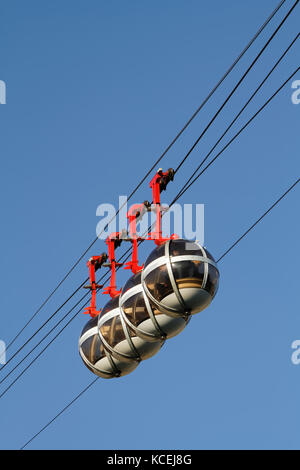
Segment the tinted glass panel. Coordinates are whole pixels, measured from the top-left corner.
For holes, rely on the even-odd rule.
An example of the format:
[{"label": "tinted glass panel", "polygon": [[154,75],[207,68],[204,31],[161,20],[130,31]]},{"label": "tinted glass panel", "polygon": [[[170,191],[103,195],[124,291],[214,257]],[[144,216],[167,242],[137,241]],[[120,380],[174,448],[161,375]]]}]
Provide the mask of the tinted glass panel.
[{"label": "tinted glass panel", "polygon": [[194,242],[186,240],[179,239],[177,240],[171,240],[170,245],[170,256],[190,255],[205,256],[210,259],[214,261],[215,261],[211,254],[210,254],[206,248],[201,249],[199,245]]},{"label": "tinted glass panel", "polygon": [[140,272],[130,278],[125,285],[122,290],[122,294],[123,294],[129,290],[137,285],[141,284],[141,272]]},{"label": "tinted glass panel", "polygon": [[122,308],[123,308],[124,313],[128,319],[134,326],[138,327],[140,323],[149,318],[149,314],[148,314],[144,300],[143,294],[139,293],[131,297],[126,301],[124,303]]},{"label": "tinted glass panel", "polygon": [[155,316],[163,314],[162,313],[162,312],[158,310],[158,309],[155,305],[150,302],[151,307],[153,312]]},{"label": "tinted glass panel", "polygon": [[153,261],[165,255],[165,244],[164,244],[155,248],[148,257],[145,263],[145,267],[151,263]]},{"label": "tinted glass panel", "polygon": [[[125,340],[127,341],[123,328],[122,323],[120,319],[120,315],[116,315],[116,316],[107,321],[101,326],[100,331],[104,338],[107,342],[112,348],[119,343]],[[130,336],[134,336],[132,332],[128,330],[130,335]]]},{"label": "tinted glass panel", "polygon": [[147,287],[154,298],[160,301],[168,295],[172,293],[173,291],[170,281],[166,265],[162,265],[152,271],[146,276],[145,281]]},{"label": "tinted glass panel", "polygon": [[81,333],[81,336],[88,331],[93,328],[97,326],[98,318],[96,318],[98,317],[94,318],[88,321],[84,327]]},{"label": "tinted glass panel", "polygon": [[178,288],[193,287],[201,287],[203,282],[204,272],[204,267],[205,263],[198,261],[181,261],[172,263],[172,267],[174,275]]},{"label": "tinted glass panel", "polygon": [[207,290],[212,296],[212,297],[217,293],[219,282],[219,273],[217,269],[213,266],[212,265],[208,265],[208,276],[207,281],[205,286],[205,290]]},{"label": "tinted glass panel", "polygon": [[109,301],[104,307],[100,315],[100,317],[104,316],[106,313],[116,308],[118,308],[119,304],[119,296],[117,296]]},{"label": "tinted glass panel", "polygon": [[203,256],[202,252],[198,245],[193,242],[186,240],[179,239],[177,240],[171,240],[169,247],[170,255],[173,256],[188,255],[188,254],[192,255],[196,255]]},{"label": "tinted glass panel", "polygon": [[92,336],[85,341],[84,342],[81,347],[83,353],[89,362],[93,364],[93,365],[98,361],[105,356],[104,348],[102,343],[98,334]]}]

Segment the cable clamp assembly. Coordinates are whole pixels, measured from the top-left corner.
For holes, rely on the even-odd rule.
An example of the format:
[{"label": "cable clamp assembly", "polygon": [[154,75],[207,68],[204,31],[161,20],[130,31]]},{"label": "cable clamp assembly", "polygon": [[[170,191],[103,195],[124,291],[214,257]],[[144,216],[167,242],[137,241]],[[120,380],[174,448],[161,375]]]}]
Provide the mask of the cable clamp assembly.
[{"label": "cable clamp assembly", "polygon": [[138,261],[138,241],[142,241],[142,237],[137,236],[137,230],[136,226],[138,221],[142,219],[143,215],[148,211],[151,205],[148,201],[144,201],[144,203],[140,204],[135,204],[131,206],[127,214],[127,217],[129,221],[129,237],[126,238],[127,241],[131,241],[132,245],[132,256],[131,261],[125,263],[124,269],[130,269],[134,275],[142,270],[144,265],[139,266]]},{"label": "cable clamp assembly", "polygon": [[[156,245],[160,245],[171,239],[178,238],[174,233],[171,237],[162,237],[161,224],[162,211],[160,199],[160,195],[162,191],[166,190],[168,183],[174,179],[174,170],[171,168],[165,172],[160,168],[150,182],[150,188],[152,188],[153,198],[152,206],[147,200],[142,203],[132,205],[126,214],[129,221],[129,234],[125,229],[120,232],[113,232],[107,237],[106,242],[108,249],[108,256],[104,252],[102,255],[90,258],[87,264],[89,268],[90,278],[90,285],[84,287],[91,290],[92,294],[91,305],[87,307],[84,313],[89,314],[93,317],[97,316],[101,312],[96,310],[96,290],[104,286],[95,283],[95,271],[102,266],[109,267],[111,271],[110,284],[103,290],[103,294],[109,294],[111,298],[118,296],[122,290],[117,290],[116,283],[116,268],[124,265],[124,263],[117,262],[115,258],[115,249],[119,247],[123,241],[130,241],[132,244],[132,256],[131,260],[125,264],[124,269],[130,269],[135,274],[141,271],[144,265],[139,265],[138,258],[138,242],[145,239],[137,235],[137,222],[142,219],[143,215],[147,212],[152,211],[156,213],[155,231],[150,233],[146,240],[154,240]],[[108,258],[109,262],[105,263]]]},{"label": "cable clamp assembly", "polygon": [[156,245],[161,245],[170,239],[178,238],[178,236],[174,234],[169,237],[162,237],[161,223],[161,219],[163,210],[161,206],[160,196],[162,191],[166,190],[167,186],[170,181],[173,181],[175,172],[172,168],[168,169],[165,173],[160,167],[156,174],[150,182],[150,188],[152,189],[153,197],[153,204],[150,210],[153,210],[156,214],[156,219],[155,230],[149,234],[148,240],[154,240]]},{"label": "cable clamp assembly", "polygon": [[123,266],[123,263],[118,263],[115,258],[115,249],[120,246],[123,240],[124,235],[126,231],[120,232],[114,232],[109,235],[106,240],[106,244],[108,245],[108,251],[109,263],[105,264],[104,267],[109,267],[111,271],[110,285],[103,290],[103,294],[109,294],[113,298],[117,296],[121,293],[121,290],[117,290],[116,285],[116,267]]},{"label": "cable clamp assembly", "polygon": [[107,259],[107,254],[103,253],[99,256],[94,256],[89,259],[87,263],[89,270],[89,274],[90,284],[83,287],[86,289],[90,289],[91,293],[91,302],[90,306],[85,309],[84,314],[89,314],[93,319],[102,311],[96,309],[96,295],[97,289],[104,287],[96,283],[95,276],[95,272],[103,266]]}]

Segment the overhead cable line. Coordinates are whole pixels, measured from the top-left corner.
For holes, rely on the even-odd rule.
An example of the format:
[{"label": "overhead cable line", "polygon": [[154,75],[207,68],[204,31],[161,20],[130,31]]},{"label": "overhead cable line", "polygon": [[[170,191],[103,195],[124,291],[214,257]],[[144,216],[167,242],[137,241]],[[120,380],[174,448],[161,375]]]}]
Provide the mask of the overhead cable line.
[{"label": "overhead cable line", "polygon": [[291,48],[296,42],[299,38],[300,34],[299,32],[296,36],[286,49],[281,56],[276,62],[269,72],[250,97],[242,108],[223,133],[201,162],[199,165],[186,182],[183,188],[184,189],[193,178],[198,171],[209,157],[231,128],[259,91],[280,63]]},{"label": "overhead cable line", "polygon": [[194,184],[197,180],[220,156],[231,144],[248,126],[275,97],[282,89],[294,76],[300,69],[298,66],[296,69],[284,82],[273,94],[245,124],[241,128],[217,154],[201,171],[189,184],[185,183],[185,184],[178,194],[173,200],[170,205],[170,207]]},{"label": "overhead cable line", "polygon": [[293,190],[300,180],[300,178],[299,178],[277,199],[274,203],[274,204],[267,209],[259,219],[257,219],[240,237],[218,258],[217,262],[220,262],[223,258],[229,254],[234,247],[239,244],[241,240],[247,236],[249,232],[253,230],[258,223],[262,221],[264,217],[270,213],[274,207],[278,205],[280,201],[286,197],[289,192]]},{"label": "overhead cable line", "polygon": [[[137,191],[152,171],[164,157],[191,123],[221,85],[227,77],[236,66],[251,46],[264,30],[283,5],[286,0],[281,0],[277,6],[272,12],[248,43],[232,64],[218,82],[212,89],[193,114],[184,125],[146,174],[130,194],[127,200],[128,202]],[[125,206],[124,202],[114,216],[110,220],[99,235],[91,242],[87,248],[75,262],[69,270],[57,285],[24,325],[12,339],[7,346],[6,349],[7,351],[15,342],[27,327],[43,308],[57,291],[60,287],[70,275],[91,248],[96,242],[104,231],[105,231],[110,223],[116,218],[120,211]]]},{"label": "overhead cable line", "polygon": [[[169,210],[175,202],[185,193],[187,189],[192,186],[195,182],[210,166],[229,146],[241,133],[254,119],[275,97],[287,83],[300,69],[299,66],[283,83],[269,99],[265,103],[248,121],[235,135],[211,161],[191,183],[180,190],[179,192],[168,207]],[[35,346],[11,371],[0,383],[1,384],[31,353],[35,350],[37,346]],[[47,338],[52,331],[62,322],[60,320],[49,333],[45,335],[38,345]],[[130,255],[131,249],[129,248],[121,257],[118,261],[122,261],[125,255],[129,253],[128,257],[125,259],[128,259]],[[86,293],[75,306],[66,314],[64,318],[88,295]],[[75,316],[79,314],[83,307],[77,312]],[[148,234],[152,227],[151,225],[148,229]],[[18,380],[23,373],[21,373],[16,380]],[[104,276],[101,277],[98,282],[102,280]],[[64,328],[58,333],[57,337],[61,332],[62,332]],[[6,393],[7,389],[2,394]],[[28,366],[35,362],[35,360]],[[33,336],[37,335],[35,333]],[[30,341],[28,340],[26,344]],[[85,305],[88,303],[87,301]]]},{"label": "overhead cable line", "polygon": [[[286,197],[289,192],[300,182],[300,178],[298,178],[268,209],[249,227],[249,229],[244,232],[242,236],[241,236],[232,244],[230,248],[225,251],[218,260],[218,262],[222,260],[226,255],[230,253],[233,248],[238,245],[238,243],[256,227],[259,222],[277,206],[282,199]],[[21,447],[20,450],[22,450],[26,447],[44,431],[74,403],[90,388],[95,384],[99,377],[97,377],[91,382],[77,395],[57,414]]]},{"label": "overhead cable line", "polygon": [[214,115],[208,124],[194,143],[185,156],[181,161],[175,170],[175,174],[177,173],[192,152],[206,133],[209,128],[229,101],[253,67],[274,38],[293,11],[299,2],[299,0],[296,1],[285,16],[263,47],[260,51],[242,76],[234,87],[218,110]]},{"label": "overhead cable line", "polygon": [[[88,296],[87,292],[58,322],[54,325],[34,347],[10,370],[10,372],[5,375],[0,382],[0,385],[25,361],[45,339],[50,335],[77,306]],[[90,301],[88,299],[73,316],[70,321],[68,321],[46,346],[46,347],[39,352],[39,353],[13,381],[9,385],[0,395],[0,400],[11,388],[22,376],[48,348],[54,341],[75,318]],[[119,261],[122,260],[129,250],[122,255]],[[102,279],[101,277],[97,282],[97,285]],[[130,257],[130,253],[125,260],[125,261]],[[120,270],[120,267],[116,268]],[[97,292],[99,289],[97,287]]]}]

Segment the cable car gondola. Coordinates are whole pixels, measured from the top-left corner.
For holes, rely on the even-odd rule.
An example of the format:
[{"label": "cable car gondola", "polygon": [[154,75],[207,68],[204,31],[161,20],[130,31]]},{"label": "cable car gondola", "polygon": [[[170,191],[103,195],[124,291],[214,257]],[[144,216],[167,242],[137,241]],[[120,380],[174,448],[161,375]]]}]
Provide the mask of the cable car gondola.
[{"label": "cable car gondola", "polygon": [[149,300],[144,290],[141,280],[141,271],[130,278],[125,285],[122,291],[120,301],[121,312],[124,319],[129,328],[133,330],[138,336],[146,341],[152,342],[165,340],[175,336],[183,330],[188,322],[188,318],[178,317],[171,317],[158,309],[155,304]]},{"label": "cable car gondola", "polygon": [[[153,194],[153,205],[146,201],[142,204],[134,204],[127,213],[129,221],[129,236],[126,230],[111,233],[107,238],[108,254],[103,253],[99,256],[93,256],[88,261],[90,285],[84,286],[91,290],[91,303],[84,312],[92,317],[82,332],[79,343],[81,357],[89,369],[96,374],[107,378],[125,375],[134,370],[141,361],[152,357],[160,350],[166,339],[176,336],[183,330],[193,315],[205,309],[211,302],[217,292],[219,281],[219,272],[215,261],[209,252],[198,243],[178,238],[176,234],[166,237],[162,236],[161,223],[162,212],[160,198],[160,194],[174,178],[174,170],[170,169],[165,173],[160,168],[150,182]],[[154,241],[156,246],[146,261],[145,265],[139,265],[137,253],[138,243],[142,238],[137,234],[136,223],[148,210],[155,211],[156,219],[154,231],[149,233],[146,239]],[[96,282],[95,272],[102,267],[110,267],[110,284],[103,290],[103,294],[108,294],[111,298],[102,311],[96,309],[96,292],[104,287]],[[116,261],[115,250],[124,240],[132,243],[132,259],[125,264]],[[116,269],[122,266],[132,271],[133,275],[127,282],[122,290],[116,288]]]},{"label": "cable car gondola", "polygon": [[140,338],[132,328],[128,327],[123,318],[120,307],[119,308],[120,297],[117,296],[113,298],[106,304],[98,318],[98,325],[99,335],[104,347],[113,357],[123,361],[127,361],[138,364],[142,360],[148,359],[157,353],[164,342],[160,339],[150,342]]},{"label": "cable car gondola", "polygon": [[95,374],[103,378],[111,378],[123,376],[128,374],[134,370],[137,367],[138,363],[130,363],[127,361],[121,361],[112,357],[110,353],[105,349],[98,333],[98,318],[96,317],[88,321],[81,333],[79,341],[79,352],[83,361],[89,370]]},{"label": "cable car gondola", "polygon": [[155,248],[147,259],[142,274],[142,281],[143,287],[149,299],[156,307],[159,311],[163,312],[167,315],[186,318],[205,309],[211,302],[217,292],[219,281],[219,271],[215,261],[209,252],[198,243],[180,239],[172,239],[167,241],[162,245]]}]

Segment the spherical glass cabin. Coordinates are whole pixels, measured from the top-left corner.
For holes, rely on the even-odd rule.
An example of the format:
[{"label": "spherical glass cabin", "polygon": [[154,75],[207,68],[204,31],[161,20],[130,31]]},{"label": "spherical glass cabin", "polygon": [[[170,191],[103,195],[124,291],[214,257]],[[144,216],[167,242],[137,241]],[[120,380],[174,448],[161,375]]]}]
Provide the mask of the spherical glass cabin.
[{"label": "spherical glass cabin", "polygon": [[83,329],[79,341],[79,353],[84,363],[91,372],[103,378],[111,378],[123,376],[128,374],[134,370],[137,367],[138,363],[130,363],[126,361],[121,361],[112,357],[110,353],[105,349],[98,333],[98,318],[94,318],[89,320]]},{"label": "spherical glass cabin", "polygon": [[178,317],[172,317],[163,313],[149,300],[143,288],[141,277],[141,273],[137,273],[129,279],[122,290],[120,301],[120,306],[122,315],[128,327],[136,333],[136,335],[146,341],[155,342],[170,338],[180,333],[186,326],[188,318]]},{"label": "spherical glass cabin", "polygon": [[105,306],[98,318],[98,329],[101,341],[103,342],[104,347],[113,357],[122,361],[127,361],[138,364],[142,360],[148,359],[157,353],[160,349],[162,345],[162,341],[150,342],[143,339],[137,336],[136,332],[127,325],[122,316],[121,311],[119,306],[120,296],[117,296],[109,301]]},{"label": "spherical glass cabin", "polygon": [[215,261],[209,252],[198,243],[180,239],[177,239],[168,241],[164,244],[155,248],[146,260],[145,266],[142,272],[142,281],[143,287],[150,301],[153,302],[157,309],[168,315],[177,317],[181,316],[185,317],[199,312],[205,309],[210,303],[214,297],[217,291],[219,282],[219,271]]}]

